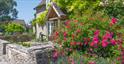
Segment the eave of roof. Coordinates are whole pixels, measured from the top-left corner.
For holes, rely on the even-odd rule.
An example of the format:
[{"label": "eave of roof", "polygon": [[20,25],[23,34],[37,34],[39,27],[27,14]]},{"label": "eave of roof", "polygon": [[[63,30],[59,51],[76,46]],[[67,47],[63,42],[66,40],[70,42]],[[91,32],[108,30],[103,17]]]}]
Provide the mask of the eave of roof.
[{"label": "eave of roof", "polygon": [[66,19],[67,18],[66,14],[64,14],[60,8],[55,4],[57,3],[52,2],[50,7],[48,11],[47,18],[48,19],[49,19],[49,15],[52,13],[50,13],[52,9],[54,10],[57,15],[59,19]]},{"label": "eave of roof", "polygon": [[37,5],[34,9],[34,10],[39,7],[43,5],[46,5],[46,0],[42,0],[39,5]]}]

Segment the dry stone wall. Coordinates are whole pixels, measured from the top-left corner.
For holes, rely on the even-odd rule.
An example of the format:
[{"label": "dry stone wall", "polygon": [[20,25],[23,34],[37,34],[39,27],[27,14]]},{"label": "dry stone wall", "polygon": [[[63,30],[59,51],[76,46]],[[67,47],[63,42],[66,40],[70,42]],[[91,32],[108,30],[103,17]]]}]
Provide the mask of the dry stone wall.
[{"label": "dry stone wall", "polygon": [[0,55],[5,55],[6,57],[5,61],[6,60],[7,60],[8,64],[49,64],[49,62],[51,59],[51,55],[53,48],[52,49],[53,44],[50,42],[49,42],[46,44],[37,44],[27,48],[16,44],[9,44],[9,42],[1,40],[0,41]]}]

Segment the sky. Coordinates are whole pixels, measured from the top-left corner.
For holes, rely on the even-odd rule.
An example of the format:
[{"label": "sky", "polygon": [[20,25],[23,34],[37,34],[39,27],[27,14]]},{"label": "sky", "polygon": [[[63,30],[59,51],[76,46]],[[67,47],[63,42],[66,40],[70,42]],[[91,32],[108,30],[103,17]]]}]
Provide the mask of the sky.
[{"label": "sky", "polygon": [[34,17],[35,12],[34,8],[39,4],[41,0],[15,0],[17,3],[17,7],[16,8],[18,11],[18,19],[22,19],[25,20],[26,23],[30,23],[30,22]]}]

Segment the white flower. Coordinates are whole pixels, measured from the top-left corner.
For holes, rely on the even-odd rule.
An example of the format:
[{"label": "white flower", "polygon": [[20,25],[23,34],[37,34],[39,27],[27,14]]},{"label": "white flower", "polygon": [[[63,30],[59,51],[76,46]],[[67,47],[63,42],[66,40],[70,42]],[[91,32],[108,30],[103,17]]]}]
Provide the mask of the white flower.
[{"label": "white flower", "polygon": [[124,6],[124,1],[123,4]]},{"label": "white flower", "polygon": [[99,6],[103,6],[105,4],[102,2],[100,2]]}]

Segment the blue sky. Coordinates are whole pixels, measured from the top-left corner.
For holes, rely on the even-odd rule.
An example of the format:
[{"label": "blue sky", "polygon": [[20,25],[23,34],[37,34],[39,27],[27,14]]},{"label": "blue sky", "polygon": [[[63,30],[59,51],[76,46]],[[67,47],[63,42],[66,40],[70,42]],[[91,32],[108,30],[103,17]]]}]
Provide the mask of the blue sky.
[{"label": "blue sky", "polygon": [[25,20],[26,23],[29,23],[34,17],[35,10],[32,8],[34,8],[39,4],[41,0],[15,0],[17,3],[17,7],[16,7],[19,13],[18,14],[18,19],[21,19]]}]

